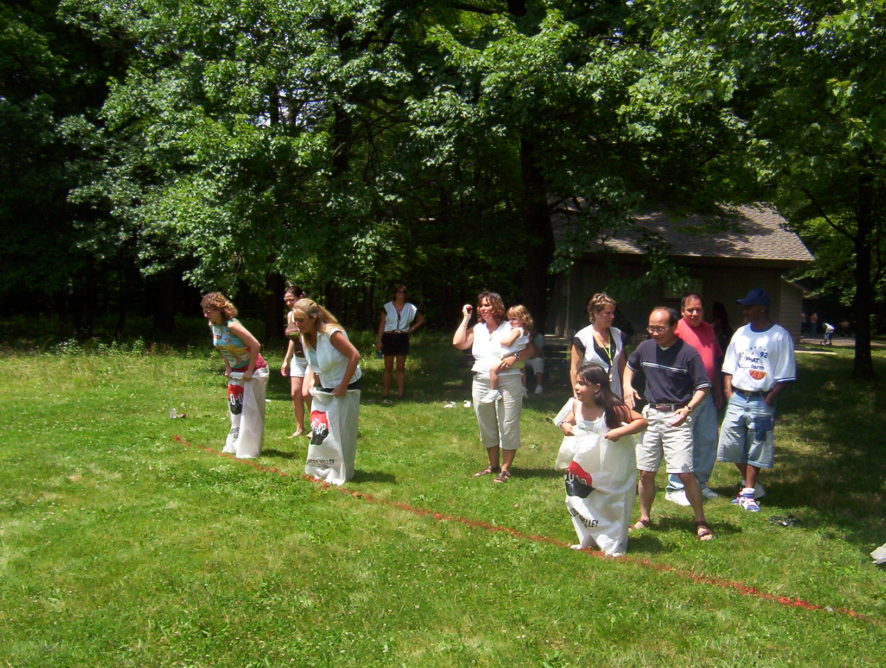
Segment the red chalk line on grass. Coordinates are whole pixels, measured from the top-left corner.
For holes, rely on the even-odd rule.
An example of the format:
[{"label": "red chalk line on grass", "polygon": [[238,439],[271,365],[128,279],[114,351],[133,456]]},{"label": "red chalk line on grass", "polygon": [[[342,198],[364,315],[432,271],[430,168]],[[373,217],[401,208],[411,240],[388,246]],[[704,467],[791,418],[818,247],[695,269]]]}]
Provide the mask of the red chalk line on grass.
[{"label": "red chalk line on grass", "polygon": [[[399,509],[420,516],[429,517],[437,521],[448,521],[493,532],[505,533],[517,538],[568,548],[570,543],[547,536],[527,534],[515,529],[478,520],[416,507],[403,502],[379,499],[369,494],[344,487],[334,486],[304,474],[299,475],[261,464],[253,460],[237,459],[232,455],[204,446],[194,445],[178,435],[173,435],[173,439],[181,444],[252,467],[260,471],[290,478],[299,478],[319,485],[325,489],[332,489],[367,502]],[[801,608],[812,611],[826,611],[847,615],[856,619],[880,626],[886,626],[883,621],[861,614],[849,609],[819,605],[797,598],[775,595],[741,583],[691,572],[642,558],[628,556],[618,557],[607,557],[603,552],[586,549],[580,551],[589,556],[614,561],[620,561],[640,565],[661,572],[675,574],[693,581],[735,591],[742,595],[766,600],[790,607]]]}]

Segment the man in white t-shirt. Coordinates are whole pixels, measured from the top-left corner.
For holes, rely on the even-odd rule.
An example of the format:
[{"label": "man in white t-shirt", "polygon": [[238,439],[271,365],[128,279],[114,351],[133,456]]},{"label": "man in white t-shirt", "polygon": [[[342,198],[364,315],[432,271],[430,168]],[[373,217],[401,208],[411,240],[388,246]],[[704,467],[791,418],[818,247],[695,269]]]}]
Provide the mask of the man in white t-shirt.
[{"label": "man in white t-shirt", "polygon": [[776,399],[787,383],[796,380],[796,367],[793,342],[787,330],[771,321],[768,312],[770,297],[764,289],[753,289],[742,299],[737,300],[743,307],[742,311],[747,324],[735,332],[726,351],[722,369],[725,397],[728,401],[727,410],[721,425],[718,447],[718,460],[735,464],[742,476],[743,486],[735,500],[745,511],[757,512],[760,508],[755,498],[763,495],[755,490],[760,469],[773,467],[774,460],[774,447],[773,434]]}]

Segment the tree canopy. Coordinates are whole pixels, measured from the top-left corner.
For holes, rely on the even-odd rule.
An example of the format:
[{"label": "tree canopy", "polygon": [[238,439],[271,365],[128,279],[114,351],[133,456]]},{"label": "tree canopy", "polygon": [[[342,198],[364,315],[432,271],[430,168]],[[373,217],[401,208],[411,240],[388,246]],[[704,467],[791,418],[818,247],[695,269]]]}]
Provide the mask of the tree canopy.
[{"label": "tree canopy", "polygon": [[[30,197],[44,200],[45,253],[59,252],[49,237],[61,231],[78,258],[56,263],[59,284],[74,270],[86,275],[116,267],[121,276],[181,276],[198,288],[262,288],[292,276],[333,298],[343,289],[371,291],[411,275],[449,311],[466,291],[489,285],[523,297],[543,325],[551,273],[563,270],[597,237],[629,226],[637,206],[651,202],[700,213],[718,202],[772,201],[826,259],[851,246],[856,285],[850,286],[823,262],[817,271],[855,300],[857,319],[868,321],[876,294],[882,294],[884,2],[765,2],[502,0],[469,1],[341,0],[321,3],[298,0],[45,0],[35,4],[7,3],[2,15],[6,48],[0,122],[9,158],[33,148],[26,170],[5,173],[0,215],[13,230]],[[39,233],[5,249],[24,279],[43,242]],[[577,197],[583,206],[571,208],[574,225],[554,243],[550,214]],[[651,244],[648,281],[682,281]]]}]

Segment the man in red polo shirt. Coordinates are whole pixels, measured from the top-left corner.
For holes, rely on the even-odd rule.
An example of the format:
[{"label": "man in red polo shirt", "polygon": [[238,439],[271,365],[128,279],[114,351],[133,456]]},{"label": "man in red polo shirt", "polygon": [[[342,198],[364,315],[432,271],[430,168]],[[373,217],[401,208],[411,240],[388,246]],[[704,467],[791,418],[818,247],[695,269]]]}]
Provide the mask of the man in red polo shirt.
[{"label": "man in red polo shirt", "polygon": [[[681,318],[677,324],[676,335],[699,353],[713,387],[712,391],[697,408],[692,417],[693,459],[693,470],[705,498],[714,498],[718,496],[707,484],[716,461],[718,437],[718,410],[723,406],[723,390],[720,373],[723,355],[712,326],[704,320],[704,312],[701,297],[694,292],[683,296],[681,303]],[[668,478],[665,499],[682,506],[690,506],[680,477],[671,473]]]}]

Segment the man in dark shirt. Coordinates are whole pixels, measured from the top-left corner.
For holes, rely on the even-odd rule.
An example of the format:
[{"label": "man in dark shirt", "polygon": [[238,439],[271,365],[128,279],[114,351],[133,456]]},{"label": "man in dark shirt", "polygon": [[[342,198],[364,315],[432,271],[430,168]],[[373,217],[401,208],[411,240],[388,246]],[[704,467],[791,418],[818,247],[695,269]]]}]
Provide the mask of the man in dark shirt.
[{"label": "man in dark shirt", "polygon": [[679,475],[695,515],[696,535],[701,540],[711,540],[714,536],[706,521],[703,510],[701,489],[693,471],[693,445],[690,413],[705,400],[712,387],[698,352],[676,336],[676,327],[680,316],[674,308],[656,307],[649,316],[648,332],[652,338],[641,343],[628,359],[623,382],[625,403],[632,408],[641,397],[633,387],[634,374],[642,371],[646,379],[645,396],[647,405],[642,412],[649,424],[636,447],[637,468],[640,472],[639,491],[641,517],[632,528],[638,529],[652,526],[650,513],[655,494],[655,476],[663,457],[666,463],[667,472]]}]

